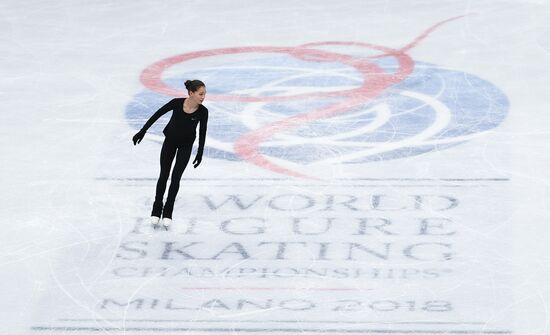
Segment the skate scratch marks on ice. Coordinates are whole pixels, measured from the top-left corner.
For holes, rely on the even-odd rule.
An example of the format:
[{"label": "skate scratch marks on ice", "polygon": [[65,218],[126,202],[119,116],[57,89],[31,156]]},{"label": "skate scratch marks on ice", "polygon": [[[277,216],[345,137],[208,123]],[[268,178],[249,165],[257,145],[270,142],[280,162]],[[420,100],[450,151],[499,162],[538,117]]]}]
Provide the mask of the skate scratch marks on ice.
[{"label": "skate scratch marks on ice", "polygon": [[[310,43],[295,47],[241,47],[206,50],[188,53],[164,59],[149,66],[142,72],[140,79],[145,86],[154,91],[171,96],[181,96],[184,92],[168,86],[162,80],[162,73],[168,68],[176,64],[198,58],[232,54],[249,53],[277,53],[286,54],[304,60],[314,62],[336,62],[353,67],[363,78],[362,86],[356,88],[332,92],[317,92],[284,96],[249,96],[227,95],[209,95],[208,99],[212,101],[261,102],[272,102],[295,101],[318,97],[327,97],[344,98],[344,100],[328,106],[282,119],[244,134],[235,140],[233,147],[235,153],[243,159],[262,168],[284,175],[316,180],[320,179],[287,168],[273,162],[259,152],[261,144],[278,134],[314,121],[332,117],[374,100],[390,87],[403,81],[414,71],[415,62],[406,52],[413,48],[437,28],[446,23],[464,17],[464,15],[444,20],[427,29],[410,43],[399,50],[367,43],[356,42],[334,41]],[[357,57],[314,48],[324,46],[347,46],[365,48],[381,52],[379,55],[367,57]],[[386,72],[371,60],[384,57],[393,57],[397,62],[398,66],[394,73]]]}]

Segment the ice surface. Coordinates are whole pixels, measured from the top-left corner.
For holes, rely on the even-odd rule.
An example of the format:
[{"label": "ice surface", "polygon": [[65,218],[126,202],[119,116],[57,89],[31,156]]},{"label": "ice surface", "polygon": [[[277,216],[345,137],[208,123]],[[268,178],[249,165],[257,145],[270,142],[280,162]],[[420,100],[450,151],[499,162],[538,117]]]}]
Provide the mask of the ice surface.
[{"label": "ice surface", "polygon": [[[550,334],[549,184],[550,144],[548,89],[550,46],[549,1],[282,1],[95,1],[3,1],[0,5],[0,95],[4,104],[0,126],[2,187],[0,215],[5,223],[0,246],[1,279],[0,333],[25,334],[287,333]],[[152,231],[147,222],[155,192],[159,152],[168,115],[159,120],[137,147],[130,138],[158,108],[175,96],[184,96],[183,80],[196,78],[206,81],[210,115],[204,162],[196,169],[188,166],[179,189],[172,231]]]}]

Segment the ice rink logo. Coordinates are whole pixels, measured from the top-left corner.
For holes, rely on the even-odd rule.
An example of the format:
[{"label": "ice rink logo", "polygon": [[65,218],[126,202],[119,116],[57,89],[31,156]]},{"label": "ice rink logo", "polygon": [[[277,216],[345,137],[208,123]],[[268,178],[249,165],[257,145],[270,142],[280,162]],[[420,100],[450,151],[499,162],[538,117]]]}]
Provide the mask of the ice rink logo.
[{"label": "ice rink logo", "polygon": [[[127,108],[127,117],[132,127],[140,128],[154,111],[172,97],[187,95],[182,84],[187,79],[199,78],[207,84],[208,93],[205,105],[211,110],[206,153],[210,157],[228,160],[243,160],[281,174],[302,177],[309,177],[304,171],[325,164],[337,163],[352,164],[400,158],[448,148],[480,135],[501,123],[508,111],[508,100],[500,90],[489,82],[471,74],[413,60],[407,52],[439,26],[453,19],[442,22],[429,29],[408,45],[398,50],[366,43],[350,42],[321,42],[292,47],[248,47],[207,50],[184,54],[159,61],[144,70],[140,79],[148,89],[136,95]],[[163,124],[160,119],[150,132],[152,140],[162,141]]]}]

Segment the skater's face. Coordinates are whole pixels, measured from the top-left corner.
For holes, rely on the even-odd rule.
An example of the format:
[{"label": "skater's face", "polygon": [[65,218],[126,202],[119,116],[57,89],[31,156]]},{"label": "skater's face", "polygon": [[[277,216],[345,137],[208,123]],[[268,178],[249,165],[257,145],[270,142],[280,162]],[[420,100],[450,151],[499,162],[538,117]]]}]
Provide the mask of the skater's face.
[{"label": "skater's face", "polygon": [[195,92],[189,91],[189,98],[193,100],[195,103],[200,104],[204,101],[206,94],[206,88],[203,86],[199,87]]}]

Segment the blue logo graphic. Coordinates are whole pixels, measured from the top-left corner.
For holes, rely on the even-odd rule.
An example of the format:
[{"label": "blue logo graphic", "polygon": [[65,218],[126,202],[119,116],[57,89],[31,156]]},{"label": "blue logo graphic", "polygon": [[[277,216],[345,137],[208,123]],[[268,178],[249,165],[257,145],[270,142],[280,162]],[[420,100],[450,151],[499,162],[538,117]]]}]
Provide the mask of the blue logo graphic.
[{"label": "blue logo graphic", "polygon": [[[349,109],[336,115],[304,123],[290,129],[283,130],[262,143],[257,150],[264,156],[273,159],[306,165],[312,163],[341,163],[350,164],[395,159],[448,148],[469,140],[499,125],[507,114],[509,103],[505,95],[491,83],[474,75],[425,63],[415,62],[413,71],[403,80],[390,86],[377,96],[362,103],[350,105]],[[198,62],[194,71],[183,71],[162,80],[168,85],[183,90],[183,81],[198,78],[206,83],[208,92],[205,104],[210,110],[205,156],[234,161],[241,160],[233,148],[235,141],[243,135],[282,119],[344,102],[350,98],[333,93],[360,87],[367,79],[353,67],[339,62],[316,62],[284,54],[261,54],[239,55],[214,64]],[[127,120],[133,128],[139,129],[154,112],[173,97],[148,90],[144,90],[135,96],[126,109]],[[208,101],[208,95],[266,97],[265,101]],[[169,119],[169,115],[158,120],[146,137],[159,142],[163,140],[162,130]],[[399,67],[393,57],[381,57],[372,62],[390,74]],[[305,98],[270,101],[269,97],[298,96]],[[314,96],[308,93],[322,93]]]}]

